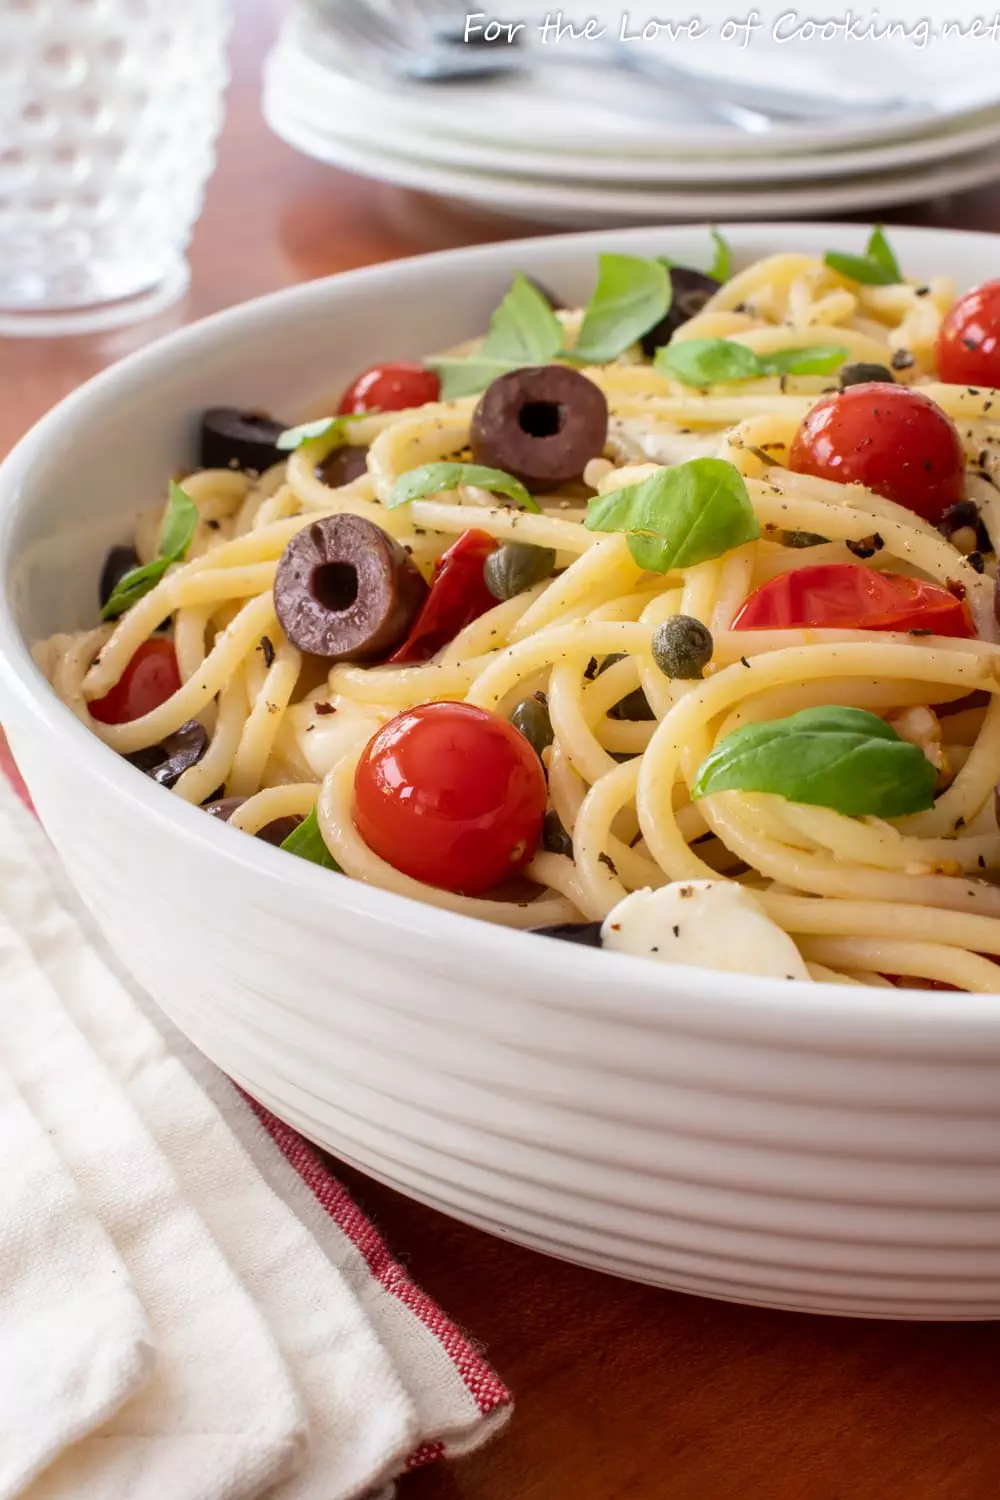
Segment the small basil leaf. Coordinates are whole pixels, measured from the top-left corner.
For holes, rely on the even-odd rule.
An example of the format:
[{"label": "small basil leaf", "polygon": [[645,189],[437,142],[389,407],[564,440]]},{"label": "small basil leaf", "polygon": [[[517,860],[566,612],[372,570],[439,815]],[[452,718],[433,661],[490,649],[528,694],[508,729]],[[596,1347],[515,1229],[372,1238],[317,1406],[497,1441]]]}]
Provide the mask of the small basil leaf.
[{"label": "small basil leaf", "polygon": [[732,268],[733,258],[731,246],[719,230],[712,226],[710,232],[715,248],[714,259],[706,274],[721,283],[728,281],[732,274]]},{"label": "small basil leaf", "polygon": [[867,711],[843,707],[822,707],[802,711],[778,721],[748,725],[724,738],[702,764],[691,794],[696,798],[727,790],[772,793],[794,802],[828,807],[848,816],[899,817],[932,807],[937,773],[920,748],[900,738],[889,724]]},{"label": "small basil leaf", "polygon": [[129,609],[156,586],[165,574],[170,564],[181,560],[189,548],[197,527],[199,516],[197,507],[181,486],[171,481],[167,509],[163,523],[158,558],[129,571],[121,578],[101,611],[101,619],[114,619]]},{"label": "small basil leaf", "polygon": [[817,345],[810,348],[776,351],[758,356],[761,373],[767,375],[779,374],[800,375],[825,375],[839,368],[850,356],[850,350],[842,346]]},{"label": "small basil leaf", "polygon": [[308,815],[281,844],[280,848],[323,867],[339,872],[340,868],[327,847],[320,831],[317,814],[315,808]]},{"label": "small basil leaf", "polygon": [[[293,451],[330,433],[333,438],[332,448],[342,446],[347,442],[350,426],[361,418],[362,413],[331,417],[327,417],[304,423],[282,432],[277,439],[275,446],[282,451]],[[372,416],[375,412],[365,412],[364,416]]]},{"label": "small basil leaf", "polygon": [[563,337],[562,326],[547,299],[532,282],[518,272],[510,289],[492,316],[488,333],[478,350],[466,358],[445,357],[424,362],[441,378],[441,400],[452,400],[481,391],[496,378],[512,369],[548,363],[561,352]]},{"label": "small basil leaf", "polygon": [[661,262],[616,254],[602,254],[599,259],[599,272],[597,285],[588,305],[573,354],[580,361],[596,364],[605,363],[615,358],[663,318],[670,306],[672,290],[669,272]]},{"label": "small basil leaf", "polygon": [[603,532],[625,532],[635,561],[647,571],[664,572],[705,562],[760,536],[760,527],[752,508],[745,482],[736,467],[723,459],[700,458],[675,467],[662,469],[641,483],[591,500],[585,524],[588,529]]},{"label": "small basil leaf", "polygon": [[169,499],[160,537],[159,556],[171,562],[181,560],[193,540],[199,518],[199,512],[194,502],[179,485],[171,480],[168,491]]},{"label": "small basil leaf", "polygon": [[760,377],[761,371],[758,356],[750,349],[734,341],[722,339],[685,339],[662,347],[656,351],[654,362],[656,368],[690,386],[704,387],[716,383],[745,380]]},{"label": "small basil leaf", "polygon": [[540,508],[520,480],[501,470],[474,464],[441,462],[424,465],[401,475],[395,484],[387,502],[387,508],[392,509],[429,495],[456,488],[460,485],[473,485],[506,496],[524,510],[540,513]]},{"label": "small basil leaf", "polygon": [[875,262],[890,276],[893,282],[898,283],[904,279],[897,259],[889,243],[882,225],[878,224],[874,227],[866,248],[866,258]]}]

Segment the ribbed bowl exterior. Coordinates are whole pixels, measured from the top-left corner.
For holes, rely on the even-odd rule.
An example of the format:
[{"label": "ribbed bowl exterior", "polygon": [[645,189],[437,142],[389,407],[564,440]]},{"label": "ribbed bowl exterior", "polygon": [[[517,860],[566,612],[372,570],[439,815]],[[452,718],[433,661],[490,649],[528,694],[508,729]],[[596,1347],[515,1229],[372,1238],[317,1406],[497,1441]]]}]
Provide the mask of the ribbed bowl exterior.
[{"label": "ribbed bowl exterior", "polygon": [[[0,471],[0,545],[7,576],[0,620],[0,711],[42,818],[74,881],[120,958],[206,1054],[277,1114],[327,1149],[414,1197],[502,1236],[617,1274],[716,1297],[821,1312],[911,1318],[976,1318],[1000,1316],[1000,998],[782,985],[594,953],[478,924],[329,875],[181,806],[105,751],[55,702],[28,662],[19,638],[59,600],[32,604],[64,572],[34,552],[53,483],[87,430],[106,435],[122,391],[144,385],[162,394],[181,356],[172,340],[99,391],[85,390]],[[452,259],[459,280],[500,262],[551,274],[559,241],[513,253],[509,246]],[[155,455],[169,424],[152,410],[132,413]],[[297,328],[316,310],[300,292],[289,316]],[[354,294],[375,308],[379,286],[354,277]],[[683,254],[688,232],[657,237],[668,252]],[[811,232],[780,230],[781,243],[808,244]],[[613,237],[642,251],[651,233]]]}]

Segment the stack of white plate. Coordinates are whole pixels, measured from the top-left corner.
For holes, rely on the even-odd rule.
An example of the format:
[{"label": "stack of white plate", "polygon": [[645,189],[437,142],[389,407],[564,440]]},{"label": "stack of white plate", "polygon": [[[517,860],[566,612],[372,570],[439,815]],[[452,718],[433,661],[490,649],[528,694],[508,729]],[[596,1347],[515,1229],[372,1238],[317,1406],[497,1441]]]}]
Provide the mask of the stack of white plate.
[{"label": "stack of white plate", "polygon": [[[589,66],[550,66],[536,44],[529,54],[538,65],[501,81],[437,84],[409,82],[391,76],[370,50],[344,35],[319,5],[302,3],[289,17],[265,67],[264,112],[272,130],[303,153],[351,171],[525,220],[574,227],[650,222],[673,218],[770,218],[869,210],[969,188],[1000,175],[1000,75],[990,46],[967,31],[921,45],[914,33],[858,40],[845,36],[782,38],[779,20],[770,16],[747,48],[721,41],[721,24],[675,59],[713,79],[721,99],[734,84],[772,79],[831,101],[830,117],[820,122],[776,125],[756,134],[711,119],[675,98],[655,100],[645,87],[622,109],[622,78],[608,79]],[[957,0],[942,11],[946,19],[962,9]],[[928,0],[919,12],[925,20],[937,0]]]}]

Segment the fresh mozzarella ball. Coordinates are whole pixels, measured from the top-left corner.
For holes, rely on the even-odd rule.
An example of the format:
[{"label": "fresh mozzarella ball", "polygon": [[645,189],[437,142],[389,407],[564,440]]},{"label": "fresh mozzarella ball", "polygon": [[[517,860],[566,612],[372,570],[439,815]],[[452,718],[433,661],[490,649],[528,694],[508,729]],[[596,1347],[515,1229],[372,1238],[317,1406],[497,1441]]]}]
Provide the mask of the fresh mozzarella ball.
[{"label": "fresh mozzarella ball", "polygon": [[784,979],[812,980],[805,963],[792,939],[770,919],[753,893],[733,881],[698,880],[672,883],[659,889],[644,889],[631,893],[610,912],[602,927],[602,944],[607,949],[650,957],[662,963],[684,965]]}]

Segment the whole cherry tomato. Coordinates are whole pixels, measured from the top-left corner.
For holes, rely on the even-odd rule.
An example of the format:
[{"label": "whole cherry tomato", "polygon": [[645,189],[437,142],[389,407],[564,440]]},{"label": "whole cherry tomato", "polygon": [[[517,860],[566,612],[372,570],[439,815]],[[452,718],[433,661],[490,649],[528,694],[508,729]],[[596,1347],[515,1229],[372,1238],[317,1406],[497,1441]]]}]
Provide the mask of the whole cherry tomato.
[{"label": "whole cherry tomato", "polygon": [[171,641],[161,637],[153,637],[142,644],[133,655],[118,683],[103,697],[88,703],[91,717],[105,724],[120,724],[142,717],[168,700],[182,686],[176,655]]},{"label": "whole cherry tomato", "polygon": [[360,374],[344,393],[337,411],[342,415],[403,410],[438,401],[440,393],[440,380],[437,374],[417,363],[397,362],[376,365]]},{"label": "whole cherry tomato", "polygon": [[875,572],[857,564],[830,564],[803,567],[777,576],[750,594],[733,621],[733,630],[800,628],[860,629],[879,631],[925,630],[941,636],[975,637],[975,631],[967,606],[946,589],[905,575]]},{"label": "whole cherry tomato", "polygon": [[993,280],[974,289],[957,301],[944,319],[939,334],[937,348],[937,365],[941,380],[949,383],[1000,388],[1000,280]]},{"label": "whole cherry tomato", "polygon": [[880,383],[863,383],[825,397],[815,404],[798,430],[789,455],[790,470],[841,483],[859,483],[936,524],[950,505],[963,497],[965,460],[961,439],[953,423],[937,405],[917,390]]},{"label": "whole cherry tomato", "polygon": [[377,855],[402,873],[427,884],[468,895],[482,895],[527,865],[539,843],[546,806],[546,782],[540,759],[525,737],[506,720],[470,704],[440,701],[405,711],[385,725],[370,741],[358,765],[355,780],[355,824],[362,838]]},{"label": "whole cherry tomato", "polygon": [[395,664],[410,664],[427,660],[448,643],[466,626],[499,603],[486,586],[483,568],[485,558],[499,545],[489,534],[471,528],[462,535],[437,561],[432,587],[405,639],[388,660]]}]

